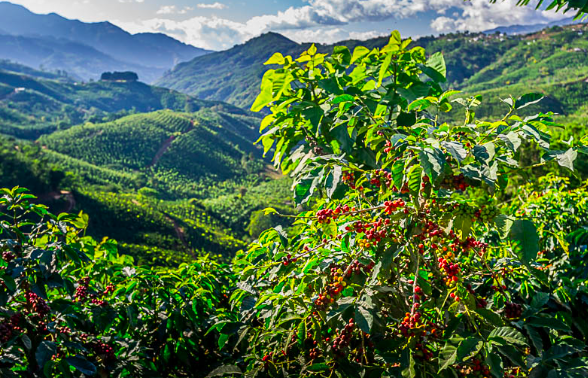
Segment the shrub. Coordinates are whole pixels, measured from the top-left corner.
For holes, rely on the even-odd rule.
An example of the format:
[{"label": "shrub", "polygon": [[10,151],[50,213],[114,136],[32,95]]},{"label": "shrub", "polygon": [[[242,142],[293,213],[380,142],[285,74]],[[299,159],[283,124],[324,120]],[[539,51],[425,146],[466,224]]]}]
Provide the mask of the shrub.
[{"label": "shrub", "polygon": [[[273,148],[273,161],[295,179],[295,201],[312,205],[314,210],[300,213],[289,236],[280,227],[266,231],[248,251],[237,256],[233,267],[241,282],[231,299],[234,307],[240,311],[237,347],[245,354],[242,366],[250,376],[399,377],[579,377],[587,375],[585,309],[586,291],[585,242],[585,232],[575,230],[586,212],[585,190],[567,195],[565,186],[547,189],[532,185],[522,188],[509,186],[518,177],[529,177],[535,167],[550,164],[573,172],[573,161],[586,148],[576,144],[563,151],[551,150],[548,130],[556,125],[550,113],[520,118],[516,112],[542,99],[537,93],[504,100],[510,111],[497,122],[481,122],[474,117],[480,97],[455,98],[456,91],[444,92],[445,62],[439,53],[427,58],[422,48],[406,49],[410,42],[394,32],[388,45],[382,49],[336,47],[332,55],[318,54],[314,45],[297,59],[276,53],[267,63],[282,66],[265,74],[253,111],[268,106],[272,112],[262,121],[262,143],[267,153]],[[525,166],[519,164],[520,153],[530,146],[541,149],[541,160]],[[444,115],[455,106],[465,109],[465,120],[456,124],[443,123]]]}]

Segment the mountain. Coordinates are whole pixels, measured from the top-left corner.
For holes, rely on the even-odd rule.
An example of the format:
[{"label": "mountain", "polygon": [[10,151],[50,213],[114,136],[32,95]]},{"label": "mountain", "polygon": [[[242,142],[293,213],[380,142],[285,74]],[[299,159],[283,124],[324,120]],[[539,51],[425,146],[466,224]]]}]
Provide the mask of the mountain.
[{"label": "mountain", "polygon": [[[88,62],[96,58],[109,64],[116,70],[122,70],[133,67],[143,79],[150,82],[167,70],[179,63],[207,53],[208,51],[185,44],[163,34],[151,33],[131,34],[108,22],[88,23],[68,19],[53,13],[45,15],[32,13],[24,7],[7,2],[0,2],[0,24],[5,31],[14,37],[28,37],[24,40],[15,39],[12,45],[0,45],[0,50],[8,54],[15,42],[25,41],[26,45],[19,48],[19,54],[36,59],[42,58],[49,69],[66,69],[84,79],[97,78],[102,72],[76,72],[84,67],[84,60]],[[67,59],[63,59],[64,54],[69,58],[73,55],[78,62],[67,64]],[[23,63],[33,65],[30,60],[18,60]],[[95,56],[86,58],[86,53]],[[58,58],[52,59],[55,54]]]},{"label": "mountain", "polygon": [[109,71],[136,71],[142,80],[149,82],[160,76],[162,69],[150,67],[119,61],[87,45],[65,39],[57,39],[53,37],[31,37],[7,35],[0,35],[0,59],[9,59],[20,63],[24,65],[42,68],[46,70],[59,71],[66,71],[76,80],[98,79],[101,73]]},{"label": "mountain", "polygon": [[[447,66],[447,88],[475,91],[520,83],[530,84],[541,77],[552,82],[580,79],[588,67],[588,61],[583,54],[586,47],[587,24],[555,26],[534,34],[506,36],[482,33],[454,33],[438,36],[423,37],[413,42],[412,46],[423,46],[429,54],[443,52]],[[213,99],[229,102],[245,108],[250,107],[259,91],[259,84],[264,72],[273,67],[261,66],[275,51],[295,56],[308,48],[309,44],[298,44],[278,34],[268,33],[226,51],[212,53],[178,65],[156,83],[204,99]],[[380,37],[364,41],[350,40],[336,43],[353,49],[360,44],[369,48],[381,47],[387,44],[389,37]],[[316,45],[320,52],[332,52],[334,45]],[[576,108],[558,106],[568,112]],[[536,70],[540,67],[545,70],[543,74]],[[556,101],[570,101],[568,97]],[[572,76],[566,76],[565,71]]]},{"label": "mountain", "polygon": [[14,63],[0,61],[0,133],[27,139],[35,139],[40,135],[50,133],[60,128],[67,128],[86,121],[99,122],[119,117],[116,113],[128,114],[128,112],[148,112],[163,109],[168,109],[193,112],[205,108],[222,111],[237,115],[245,115],[250,114],[230,104],[199,100],[192,97],[169,89],[150,86],[141,82],[110,82],[102,81],[83,83],[76,83],[65,77],[39,71]]},{"label": "mountain", "polygon": [[483,33],[488,34],[498,33],[511,35],[526,34],[534,33],[542,30],[548,28],[555,26],[562,26],[579,23],[580,21],[571,17],[565,19],[556,21],[549,23],[543,23],[527,25],[517,25],[503,26],[488,30]]},{"label": "mountain", "polygon": [[260,81],[267,67],[262,64],[275,52],[291,55],[304,51],[303,46],[279,34],[270,32],[225,51],[211,53],[178,65],[171,71],[155,82],[155,84],[190,94],[202,99],[217,100],[228,102],[241,107],[249,107],[257,94]]},{"label": "mountain", "polygon": [[[157,85],[174,89],[204,99],[224,101],[246,108],[250,107],[259,92],[259,85],[265,71],[271,68],[262,64],[277,51],[285,55],[296,56],[308,48],[311,44],[298,44],[277,33],[268,33],[225,51],[211,53],[180,64],[157,81]],[[505,42],[489,37],[484,40],[472,40],[475,36],[466,36],[462,34],[452,34],[441,37],[423,37],[413,44],[422,46],[432,53],[439,51],[444,52],[448,66],[448,78],[450,82],[460,82],[477,70],[495,60],[513,44],[509,41]],[[333,45],[317,44],[318,52],[331,53],[335,45],[343,45],[352,49],[360,44],[369,48],[383,47],[388,43],[389,37],[380,37],[364,41],[354,40],[342,41]],[[481,53],[471,54],[472,48]]]}]

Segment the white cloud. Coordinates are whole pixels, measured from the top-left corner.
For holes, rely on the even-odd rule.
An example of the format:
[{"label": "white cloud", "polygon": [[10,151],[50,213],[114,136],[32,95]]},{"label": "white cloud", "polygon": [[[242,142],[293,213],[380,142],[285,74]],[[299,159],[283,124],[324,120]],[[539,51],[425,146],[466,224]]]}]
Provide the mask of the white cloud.
[{"label": "white cloud", "polygon": [[194,9],[195,8],[189,7],[185,7],[181,9],[178,8],[174,5],[166,5],[168,6],[163,6],[155,13],[159,15],[180,14],[185,14]]},{"label": "white cloud", "polygon": [[216,2],[211,4],[201,3],[196,5],[197,8],[204,9],[216,9],[221,10],[227,8],[227,6],[226,5],[219,2]]},{"label": "white cloud", "polygon": [[[130,23],[117,23],[122,27],[132,31],[156,31],[169,34],[185,42],[209,49],[224,49],[243,42],[264,32],[277,31],[298,42],[313,41],[327,43],[350,38],[362,39],[379,35],[375,30],[361,33],[344,30],[343,26],[357,22],[383,21],[390,19],[417,18],[425,14],[435,16],[429,27],[438,32],[455,31],[481,31],[504,25],[548,22],[565,16],[551,12],[535,11],[532,5],[525,7],[516,7],[516,0],[505,0],[492,4],[485,0],[307,0],[307,4],[299,7],[290,7],[280,12],[253,17],[243,23],[215,16],[211,17],[194,17],[188,20],[180,21],[158,18]],[[170,6],[174,9],[162,8],[158,14],[165,15],[174,13],[176,7]],[[224,4],[215,3],[211,4],[197,4],[208,8],[217,7],[221,8]]]},{"label": "white cloud", "polygon": [[532,6],[524,7],[516,7],[514,1],[509,1],[499,2],[492,4],[485,0],[472,0],[464,4],[459,0],[455,0],[454,8],[458,6],[458,2],[461,6],[461,14],[453,12],[452,17],[441,16],[436,18],[432,21],[431,26],[436,32],[464,31],[468,30],[474,32],[487,30],[506,25],[546,23],[568,17],[562,13],[555,13],[551,11],[536,11]]}]

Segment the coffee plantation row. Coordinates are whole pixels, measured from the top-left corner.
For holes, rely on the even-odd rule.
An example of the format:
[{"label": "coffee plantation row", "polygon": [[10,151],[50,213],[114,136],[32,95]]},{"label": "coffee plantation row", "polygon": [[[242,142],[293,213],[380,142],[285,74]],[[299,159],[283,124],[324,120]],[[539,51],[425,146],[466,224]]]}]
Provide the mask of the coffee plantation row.
[{"label": "coffee plantation row", "polygon": [[[588,375],[587,342],[588,267],[586,261],[588,238],[588,184],[574,170],[574,163],[585,158],[587,137],[568,140],[565,150],[551,134],[559,126],[550,112],[521,116],[519,111],[540,102],[543,96],[535,93],[503,99],[509,110],[500,120],[479,120],[475,114],[483,98],[443,90],[446,70],[442,54],[428,55],[395,32],[383,49],[336,47],[331,55],[319,54],[314,46],[297,58],[275,54],[267,63],[279,66],[266,72],[253,110],[270,109],[261,126],[261,143],[279,169],[294,177],[293,196],[301,211],[296,217],[270,207],[264,212],[290,220],[284,227],[270,228],[226,265],[207,255],[175,268],[137,266],[129,256],[119,255],[114,240],[97,241],[85,235],[88,219],[83,213],[52,215],[22,188],[3,189],[0,249],[3,253],[1,267],[0,375],[10,377],[191,377],[198,376],[306,377],[584,377]],[[461,122],[442,123],[447,112],[462,113]]]}]

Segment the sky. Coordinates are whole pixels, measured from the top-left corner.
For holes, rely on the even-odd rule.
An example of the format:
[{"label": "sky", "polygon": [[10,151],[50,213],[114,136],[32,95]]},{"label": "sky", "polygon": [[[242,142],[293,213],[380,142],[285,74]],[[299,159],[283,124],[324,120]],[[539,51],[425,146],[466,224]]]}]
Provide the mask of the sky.
[{"label": "sky", "polygon": [[10,0],[11,2],[23,5],[36,13],[57,13],[65,17],[89,22],[108,21],[132,33],[145,32],[161,32],[198,47],[214,50],[227,49],[268,31],[278,32],[297,42],[333,43],[345,39],[365,39],[388,34],[394,30],[399,30],[403,36],[417,37],[454,31],[483,31],[500,26],[544,23],[566,18],[563,14],[550,11],[535,10],[533,6],[517,7],[516,0],[499,0],[493,5],[487,0],[165,0]]}]

